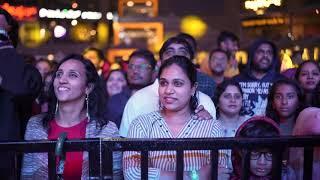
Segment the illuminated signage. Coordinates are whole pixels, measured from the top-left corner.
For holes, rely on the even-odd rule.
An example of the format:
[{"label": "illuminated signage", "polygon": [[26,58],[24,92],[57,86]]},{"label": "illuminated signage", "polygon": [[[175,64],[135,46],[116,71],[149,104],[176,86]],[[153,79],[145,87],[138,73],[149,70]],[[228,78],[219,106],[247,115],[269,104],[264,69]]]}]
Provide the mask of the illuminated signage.
[{"label": "illuminated signage", "polygon": [[258,11],[256,10],[261,9],[268,8],[270,5],[281,6],[281,0],[248,0],[246,1],[245,2],[245,8],[247,9],[251,9],[255,11]]},{"label": "illuminated signage", "polygon": [[47,18],[66,19],[76,19],[80,18],[83,19],[96,20],[101,19],[102,15],[102,13],[98,12],[86,11],[67,9],[59,10],[61,9],[52,10],[54,9],[49,9],[41,8],[39,11],[39,17],[42,18]]},{"label": "illuminated signage", "polygon": [[32,18],[36,15],[38,11],[36,7],[32,6],[29,7],[20,5],[21,6],[13,6],[8,3],[4,3],[3,5],[0,5],[0,7],[4,9],[9,13],[15,18],[18,20],[24,20]]},{"label": "illuminated signage", "polygon": [[285,24],[285,19],[283,18],[278,17],[278,18],[263,19],[247,20],[241,22],[243,23],[241,23],[243,27],[251,27],[258,26],[275,25],[280,25]]}]

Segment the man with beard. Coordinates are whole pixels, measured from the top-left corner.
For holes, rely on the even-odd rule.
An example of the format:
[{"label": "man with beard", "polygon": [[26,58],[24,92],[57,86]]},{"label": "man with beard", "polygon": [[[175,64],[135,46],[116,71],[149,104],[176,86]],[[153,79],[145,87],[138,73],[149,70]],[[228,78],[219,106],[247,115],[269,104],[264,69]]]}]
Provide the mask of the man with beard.
[{"label": "man with beard", "polygon": [[211,51],[209,57],[209,66],[212,73],[212,76],[211,76],[214,80],[216,84],[218,84],[222,83],[225,79],[224,73],[227,67],[228,61],[228,57],[227,52],[221,49],[215,49]]},{"label": "man with beard", "polygon": [[272,42],[267,40],[261,39],[253,43],[249,51],[248,58],[248,62],[243,72],[234,78],[240,85],[244,94],[243,95],[243,107],[245,115],[253,116],[254,115],[264,115],[265,113],[267,102],[267,97],[269,93],[269,89],[274,82],[284,77],[279,72],[280,66],[280,62],[278,56],[278,52],[276,46]]}]

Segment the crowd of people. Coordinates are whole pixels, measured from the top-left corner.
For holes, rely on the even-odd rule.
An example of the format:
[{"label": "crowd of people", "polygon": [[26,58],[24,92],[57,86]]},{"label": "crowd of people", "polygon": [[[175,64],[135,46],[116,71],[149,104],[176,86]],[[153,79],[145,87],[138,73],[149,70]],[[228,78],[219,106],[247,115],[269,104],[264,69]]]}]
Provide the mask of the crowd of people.
[{"label": "crowd of people", "polygon": [[[85,49],[82,54],[70,54],[58,62],[54,62],[43,59],[36,60],[31,57],[21,56],[15,50],[17,43],[17,22],[5,11],[0,8],[0,140],[4,141],[23,140],[56,140],[62,132],[67,132],[67,139],[101,138],[205,138],[228,137],[277,137],[289,135],[320,135],[320,64],[313,60],[301,61],[296,68],[280,73],[281,63],[277,46],[271,41],[264,39],[258,39],[249,47],[247,64],[239,66],[235,54],[239,48],[239,38],[232,32],[222,31],[217,39],[217,46],[209,54],[208,58],[199,67],[192,63],[197,51],[197,42],[191,35],[181,33],[165,41],[159,52],[158,62],[151,51],[140,48],[131,54],[127,63],[120,64],[118,69],[113,69],[105,59],[102,51],[93,47]],[[156,151],[149,153],[148,178],[153,179],[176,179],[176,151]],[[210,179],[211,156],[208,150],[184,151],[184,179]],[[114,179],[140,179],[140,152],[113,152],[113,171]],[[219,150],[218,179],[240,179],[243,155],[241,149]],[[21,179],[48,179],[48,153],[27,153],[22,156]],[[273,158],[272,150],[255,148],[250,153],[249,179],[271,179]],[[88,152],[67,152],[63,175],[63,179],[86,179],[89,175]],[[302,179],[303,160],[300,148],[291,148],[284,152],[282,179]],[[12,169],[15,160],[11,153],[1,153],[0,179],[11,179],[14,173]],[[316,168],[320,167],[320,156],[316,148],[315,152],[313,177],[318,180],[320,176]]]}]

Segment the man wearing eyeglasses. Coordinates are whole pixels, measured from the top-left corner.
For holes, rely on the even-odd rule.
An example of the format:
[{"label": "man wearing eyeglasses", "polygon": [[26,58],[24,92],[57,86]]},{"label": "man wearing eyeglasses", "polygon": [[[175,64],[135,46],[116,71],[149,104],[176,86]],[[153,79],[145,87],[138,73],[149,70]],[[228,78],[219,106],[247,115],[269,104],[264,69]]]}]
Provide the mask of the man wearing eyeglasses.
[{"label": "man wearing eyeglasses", "polygon": [[[146,114],[155,111],[159,110],[159,95],[158,93],[159,83],[156,79],[154,83],[138,91],[130,97],[124,109],[119,132],[122,137],[127,137],[127,135],[131,122],[140,115]],[[191,46],[185,39],[177,37],[172,37],[165,41],[159,52],[160,59],[160,63],[165,61],[174,56],[184,56],[190,60],[194,58],[194,53]],[[210,97],[199,90],[197,93],[199,100],[200,105],[196,111],[196,116],[203,120],[207,119],[216,118],[216,110],[214,105]],[[199,84],[208,84],[206,79],[201,79],[201,76],[196,75],[200,78],[197,80]],[[213,82],[212,86],[214,87],[214,81]],[[206,88],[203,89],[206,90]],[[210,91],[213,92],[213,90]]]},{"label": "man wearing eyeglasses", "polygon": [[129,86],[120,93],[112,96],[108,98],[106,110],[106,116],[112,121],[116,123],[119,128],[120,126],[121,120],[124,109],[126,104],[128,100],[131,96],[133,94],[137,91],[153,83],[154,78],[153,77],[156,64],[156,61],[152,52],[145,50],[140,49],[135,51],[130,55],[127,73],[127,77]]},{"label": "man wearing eyeglasses", "polygon": [[154,56],[150,51],[146,50],[136,50],[130,55],[127,73],[128,77],[128,81],[130,89],[134,92],[153,83],[154,77],[153,79],[153,74],[155,69],[156,63]]}]

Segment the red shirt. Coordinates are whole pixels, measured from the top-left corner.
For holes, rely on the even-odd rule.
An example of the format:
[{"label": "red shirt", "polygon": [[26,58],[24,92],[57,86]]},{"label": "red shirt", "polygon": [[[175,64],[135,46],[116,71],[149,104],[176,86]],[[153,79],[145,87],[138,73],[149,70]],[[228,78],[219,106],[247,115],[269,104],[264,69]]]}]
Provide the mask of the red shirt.
[{"label": "red shirt", "polygon": [[[52,140],[56,140],[59,137],[60,133],[65,132],[67,133],[67,138],[70,139],[81,139],[85,138],[86,127],[87,123],[87,119],[86,119],[75,125],[71,127],[62,127],[57,124],[55,120],[50,121],[50,130],[48,135],[48,139]],[[64,171],[63,178],[66,180],[70,180],[81,179],[82,171],[83,156],[83,152],[67,152],[66,155]]]}]

